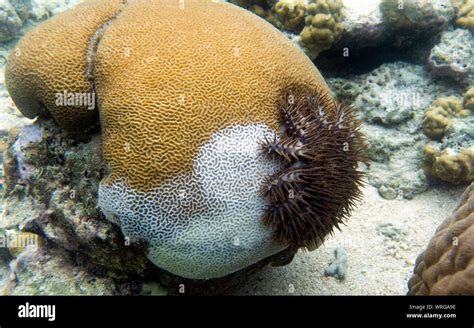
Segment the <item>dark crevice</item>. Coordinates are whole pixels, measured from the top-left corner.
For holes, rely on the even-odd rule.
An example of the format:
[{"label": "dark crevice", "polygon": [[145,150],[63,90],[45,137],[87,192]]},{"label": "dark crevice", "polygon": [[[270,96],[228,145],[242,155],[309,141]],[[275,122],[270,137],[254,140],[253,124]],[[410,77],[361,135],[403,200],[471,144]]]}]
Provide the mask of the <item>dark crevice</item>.
[{"label": "dark crevice", "polygon": [[96,58],[98,49],[101,41],[106,32],[113,22],[123,13],[125,9],[128,4],[128,0],[123,0],[121,7],[116,14],[99,27],[94,33],[90,39],[87,48],[87,53],[86,57],[87,65],[87,79],[89,84],[91,85],[92,91],[96,96],[96,103],[98,111],[100,103],[96,88]]},{"label": "dark crevice", "polygon": [[349,52],[348,56],[344,56],[344,49],[341,44],[335,48],[321,53],[319,57],[313,61],[326,78],[331,78],[340,77],[344,78],[356,75],[362,75],[368,73],[384,64],[401,61],[419,65],[425,65],[428,59],[430,52],[434,45],[438,42],[439,36],[432,36],[418,42],[408,40],[398,45],[394,37],[387,39],[385,43],[376,48],[372,47],[367,47],[356,49],[348,47]]}]

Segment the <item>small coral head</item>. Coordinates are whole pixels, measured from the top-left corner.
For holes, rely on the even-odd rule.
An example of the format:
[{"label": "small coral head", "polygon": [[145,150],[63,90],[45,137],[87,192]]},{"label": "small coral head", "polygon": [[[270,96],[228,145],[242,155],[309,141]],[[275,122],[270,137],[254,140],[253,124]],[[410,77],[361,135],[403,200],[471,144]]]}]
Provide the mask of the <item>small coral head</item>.
[{"label": "small coral head", "polygon": [[309,248],[320,243],[351,214],[357,200],[361,198],[361,188],[364,174],[358,170],[359,162],[366,162],[366,145],[363,135],[359,132],[360,122],[356,119],[353,108],[347,103],[337,103],[324,94],[312,90],[292,88],[285,91],[277,103],[282,131],[280,138],[268,139],[261,142],[262,152],[272,160],[282,161],[281,170],[266,179],[261,191],[261,196],[267,198],[269,205],[263,218],[264,223],[272,226],[276,240],[296,249],[302,247]]}]

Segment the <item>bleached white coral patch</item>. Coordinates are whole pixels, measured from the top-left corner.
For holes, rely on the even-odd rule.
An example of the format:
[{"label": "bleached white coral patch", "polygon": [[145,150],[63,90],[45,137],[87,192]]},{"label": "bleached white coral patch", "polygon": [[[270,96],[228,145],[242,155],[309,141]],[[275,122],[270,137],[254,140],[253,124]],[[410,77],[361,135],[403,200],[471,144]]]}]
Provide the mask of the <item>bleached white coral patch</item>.
[{"label": "bleached white coral patch", "polygon": [[237,125],[216,132],[207,143],[202,146],[193,164],[192,173],[179,175],[149,192],[138,192],[122,181],[115,182],[110,185],[101,182],[99,189],[99,206],[109,220],[119,223],[125,236],[133,240],[146,240],[149,244],[148,258],[159,267],[179,276],[192,279],[208,279],[222,277],[247,267],[286,248],[285,245],[278,244],[273,241],[271,228],[264,225],[261,219],[267,204],[259,195],[259,190],[266,176],[278,170],[278,165],[259,155],[258,142],[268,137],[273,138],[275,132],[261,123],[253,125]]}]

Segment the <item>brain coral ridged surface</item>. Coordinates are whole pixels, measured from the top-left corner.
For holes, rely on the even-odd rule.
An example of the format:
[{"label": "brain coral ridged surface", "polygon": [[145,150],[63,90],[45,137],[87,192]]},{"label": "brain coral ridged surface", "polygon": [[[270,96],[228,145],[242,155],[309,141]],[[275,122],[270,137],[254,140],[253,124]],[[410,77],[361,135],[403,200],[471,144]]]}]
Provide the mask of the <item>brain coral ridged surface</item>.
[{"label": "brain coral ridged surface", "polygon": [[[275,28],[246,11],[228,4],[205,1],[185,1],[183,10],[174,1],[130,1],[120,16],[107,30],[99,45],[96,68],[97,76],[97,90],[101,100],[101,123],[104,135],[104,153],[112,168],[111,178],[126,178],[133,187],[145,191],[180,173],[189,172],[200,145],[208,140],[213,133],[232,124],[266,123],[270,127],[276,128],[275,101],[281,90],[291,84],[298,84],[325,89],[326,85],[311,62]],[[122,150],[127,142],[131,145],[129,154]],[[135,23],[138,16],[142,23],[138,29]],[[155,122],[163,122],[160,129],[156,128]],[[157,154],[164,161],[157,161]]]},{"label": "brain coral ridged surface", "polygon": [[119,12],[123,1],[113,0],[109,1],[90,1],[60,15],[54,17],[45,24],[41,24],[20,41],[8,60],[6,72],[6,81],[9,92],[15,103],[22,113],[29,118],[33,118],[40,114],[45,115],[45,108],[52,115],[59,125],[70,131],[82,131],[94,124],[98,117],[97,111],[77,104],[74,106],[57,104],[56,94],[65,91],[78,94],[83,93],[92,93],[94,88],[89,76],[89,65],[92,53],[89,49],[89,41],[99,28]]},{"label": "brain coral ridged surface", "polygon": [[[281,94],[290,87],[315,91],[320,97],[320,106],[330,115],[337,107],[325,82],[310,60],[269,23],[246,11],[228,3],[192,0],[180,1],[150,0],[109,1],[91,0],[46,22],[25,36],[19,45],[16,53],[11,55],[6,70],[7,87],[19,109],[28,117],[51,115],[58,124],[69,132],[84,132],[94,125],[98,113],[100,117],[104,160],[107,165],[106,176],[99,187],[99,206],[108,219],[120,225],[125,236],[134,241],[146,241],[149,247],[148,257],[158,266],[176,275],[194,279],[207,279],[221,277],[237,271],[279,252],[289,246],[272,239],[272,228],[261,221],[267,204],[258,192],[267,177],[280,169],[280,163],[263,159],[260,153],[260,140],[278,139],[280,128],[279,115],[276,105]],[[63,106],[54,100],[61,94],[93,93],[97,99],[97,108]]]},{"label": "brain coral ridged surface", "polygon": [[461,204],[454,213],[441,224],[424,252],[420,254],[416,261],[414,273],[408,284],[410,295],[474,295],[474,183],[471,186],[467,188],[462,197]]}]

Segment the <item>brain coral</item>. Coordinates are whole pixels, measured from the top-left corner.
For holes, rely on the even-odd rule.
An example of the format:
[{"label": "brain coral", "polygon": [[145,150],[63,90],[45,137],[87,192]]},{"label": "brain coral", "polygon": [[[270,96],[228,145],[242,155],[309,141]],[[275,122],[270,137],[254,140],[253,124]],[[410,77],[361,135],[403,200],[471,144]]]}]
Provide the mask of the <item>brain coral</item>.
[{"label": "brain coral", "polygon": [[[78,103],[66,104],[58,104],[56,95],[66,91],[70,94],[93,94],[94,88],[91,67],[93,52],[89,41],[98,29],[107,21],[113,18],[120,10],[123,1],[117,0],[112,1],[86,2],[72,11],[67,11],[34,29],[18,43],[17,47],[9,58],[6,69],[6,81],[8,90],[15,103],[25,116],[32,118],[38,115],[52,115],[59,125],[71,131],[79,131],[84,130],[92,126],[98,118],[98,110],[91,109]],[[50,31],[60,31],[55,34]],[[75,20],[75,24],[70,23]]]},{"label": "brain coral", "polygon": [[460,205],[453,214],[444,221],[439,227],[424,252],[419,255],[416,261],[414,272],[408,284],[409,290],[408,295],[474,295],[474,289],[474,183],[464,191]]},{"label": "brain coral", "polygon": [[[28,117],[51,116],[66,131],[83,132],[95,125],[99,115],[106,175],[99,187],[99,206],[109,220],[120,225],[123,233],[132,241],[144,241],[149,246],[148,258],[159,267],[179,276],[194,279],[206,279],[222,277],[258,262],[291,246],[310,246],[347,216],[358,194],[360,175],[356,169],[358,161],[362,159],[361,137],[349,108],[335,103],[325,82],[310,60],[275,28],[257,16],[230,4],[215,1],[115,0],[91,0],[51,19],[27,34],[10,56],[6,69],[6,85],[18,108]],[[324,142],[334,145],[317,154],[317,138],[307,139],[301,135],[288,150],[297,150],[291,163],[292,176],[283,175],[271,189],[283,192],[277,201],[262,197],[259,192],[268,182],[268,177],[277,175],[286,168],[285,149],[276,147],[272,158],[261,156],[262,146],[268,139],[285,144],[293,131],[325,136]],[[279,100],[289,89],[304,90],[299,97],[313,101],[308,113],[292,112],[292,120],[281,120],[285,109]],[[269,205],[295,212],[294,204],[303,214],[299,220],[287,217],[287,211],[275,218],[277,228],[262,218],[270,211]],[[301,181],[301,170],[312,169],[312,180]],[[315,179],[319,167],[329,174],[327,178]],[[344,193],[337,193],[338,181],[344,186]],[[304,122],[304,129],[287,125]],[[317,199],[319,204],[308,204],[307,199]],[[314,120],[314,126],[308,122],[309,114]],[[86,99],[96,99],[93,107]],[[299,236],[295,242],[288,233]],[[325,208],[332,209],[328,214],[322,212]],[[333,190],[337,196],[331,201]]]}]

